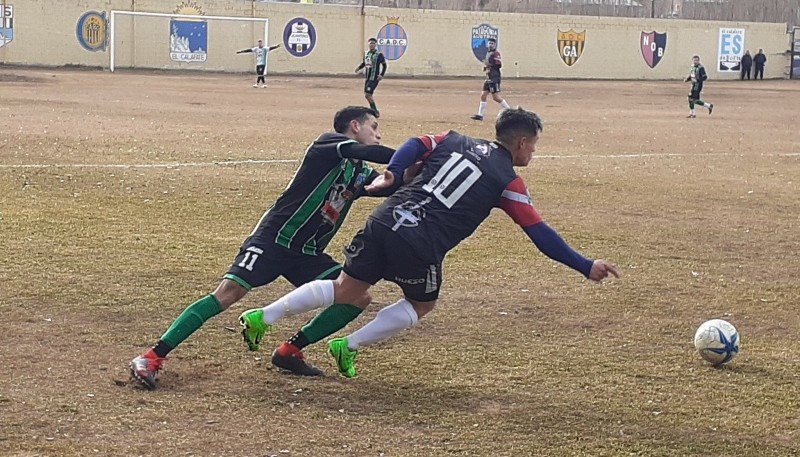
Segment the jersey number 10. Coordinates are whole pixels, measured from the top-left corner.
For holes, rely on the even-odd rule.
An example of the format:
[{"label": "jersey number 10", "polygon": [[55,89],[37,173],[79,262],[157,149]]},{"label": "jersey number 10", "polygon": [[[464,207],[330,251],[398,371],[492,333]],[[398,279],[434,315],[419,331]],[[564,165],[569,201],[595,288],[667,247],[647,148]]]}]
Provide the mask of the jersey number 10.
[{"label": "jersey number 10", "polygon": [[[482,171],[475,164],[468,160],[461,154],[456,152],[452,152],[449,159],[445,162],[433,178],[428,183],[423,186],[424,190],[431,193],[448,208],[452,208],[455,204],[482,175]],[[453,181],[466,171],[470,172],[461,183],[453,189],[449,189]]]}]

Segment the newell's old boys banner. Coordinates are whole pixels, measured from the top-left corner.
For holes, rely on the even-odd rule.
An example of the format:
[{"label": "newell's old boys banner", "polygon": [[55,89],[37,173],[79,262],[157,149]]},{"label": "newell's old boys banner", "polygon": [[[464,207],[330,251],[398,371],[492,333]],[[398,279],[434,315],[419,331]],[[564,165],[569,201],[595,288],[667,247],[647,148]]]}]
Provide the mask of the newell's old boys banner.
[{"label": "newell's old boys banner", "polygon": [[720,28],[719,41],[719,50],[717,72],[740,72],[740,61],[744,54],[745,36],[745,29],[741,28]]},{"label": "newell's old boys banner", "polygon": [[493,27],[486,23],[484,23],[472,28],[471,35],[471,46],[473,54],[480,62],[483,62],[488,51],[488,40],[491,38],[495,39],[499,49],[499,42],[498,38],[499,32],[498,28]]},{"label": "newell's old boys banner", "polygon": [[644,59],[646,63],[650,68],[654,68],[661,60],[665,52],[667,41],[667,33],[646,32],[642,31],[640,39],[641,51]]},{"label": "newell's old boys banner", "polygon": [[389,17],[386,24],[380,30],[377,35],[377,48],[384,56],[386,60],[392,61],[397,60],[403,56],[407,49],[408,45],[408,40],[407,33],[399,23],[399,17]]},{"label": "newell's old boys banner", "polygon": [[3,3],[0,7],[0,48],[13,41],[13,5]]}]

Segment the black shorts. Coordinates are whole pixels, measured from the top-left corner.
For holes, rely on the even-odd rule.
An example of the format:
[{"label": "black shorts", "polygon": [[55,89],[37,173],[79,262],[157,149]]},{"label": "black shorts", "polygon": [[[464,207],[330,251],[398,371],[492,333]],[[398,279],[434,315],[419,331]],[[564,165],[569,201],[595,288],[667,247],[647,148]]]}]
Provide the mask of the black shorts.
[{"label": "black shorts", "polygon": [[689,99],[696,100],[700,99],[701,97],[700,93],[701,95],[702,88],[692,88],[689,95],[688,94]]},{"label": "black shorts", "polygon": [[258,76],[263,76],[264,74],[265,69],[265,65],[257,65],[256,68],[256,72]]},{"label": "black shorts", "polygon": [[239,252],[224,278],[234,280],[248,290],[269,284],[281,276],[285,278],[296,287],[317,279],[336,279],[341,271],[341,265],[326,254],[308,255],[296,252],[275,244],[262,242],[248,238],[242,245]]},{"label": "black shorts", "polygon": [[491,93],[497,93],[501,92],[500,86],[500,82],[498,80],[497,82],[488,80],[486,82],[485,80],[483,87],[483,91],[487,91]]},{"label": "black shorts", "polygon": [[353,278],[373,284],[383,279],[393,282],[400,287],[407,298],[418,301],[432,301],[437,299],[442,282],[442,261],[433,257],[427,259],[415,253],[409,243],[389,228],[370,219],[362,230],[358,232],[349,245],[344,250],[346,258],[344,271]]},{"label": "black shorts", "polygon": [[364,89],[364,93],[366,94],[370,94],[374,93],[374,92],[377,87],[379,83],[379,80],[375,79],[377,80],[366,80],[365,82]]}]

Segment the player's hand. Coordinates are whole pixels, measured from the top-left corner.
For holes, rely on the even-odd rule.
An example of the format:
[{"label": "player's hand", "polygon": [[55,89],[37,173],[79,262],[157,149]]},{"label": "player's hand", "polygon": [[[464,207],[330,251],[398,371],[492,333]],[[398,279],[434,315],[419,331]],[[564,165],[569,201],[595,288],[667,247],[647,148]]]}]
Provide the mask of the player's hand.
[{"label": "player's hand", "polygon": [[368,185],[364,188],[368,193],[373,194],[387,189],[391,187],[394,183],[395,179],[394,174],[389,171],[390,170],[385,170],[382,175],[379,176]]},{"label": "player's hand", "polygon": [[417,161],[405,170],[403,176],[403,182],[406,183],[410,182],[412,179],[420,173],[425,163],[421,161]]},{"label": "player's hand", "polygon": [[384,78],[383,77],[382,75],[378,75],[377,78],[378,81],[380,81]]},{"label": "player's hand", "polygon": [[601,281],[610,275],[612,275],[619,279],[620,275],[617,269],[616,265],[605,260],[597,259],[593,263],[588,279],[597,282]]},{"label": "player's hand", "polygon": [[279,48],[283,45],[280,43],[279,43],[275,46],[278,48]]}]

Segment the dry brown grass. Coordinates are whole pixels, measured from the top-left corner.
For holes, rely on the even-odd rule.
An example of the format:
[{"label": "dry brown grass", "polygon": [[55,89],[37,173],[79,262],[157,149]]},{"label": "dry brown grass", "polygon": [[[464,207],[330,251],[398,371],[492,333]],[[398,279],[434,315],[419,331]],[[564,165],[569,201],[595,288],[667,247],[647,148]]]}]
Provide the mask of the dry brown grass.
[{"label": "dry brown grass", "polygon": [[[142,391],[127,381],[127,362],[160,335],[187,304],[213,289],[241,241],[290,178],[295,163],[212,165],[215,161],[299,158],[307,142],[330,126],[335,108],[361,102],[360,79],[272,78],[269,90],[251,89],[249,78],[218,75],[135,74],[7,69],[0,71],[0,326],[3,342],[0,348],[0,455],[218,455],[360,456],[531,455],[554,456],[784,456],[800,454],[798,306],[800,149],[796,124],[800,87],[792,81],[709,82],[706,93],[717,106],[714,115],[684,120],[686,86],[676,82],[506,81],[508,102],[536,109],[547,122],[536,161],[521,172],[542,215],[583,253],[617,261],[625,277],[597,286],[543,257],[504,215],[497,213],[447,258],[445,286],[439,308],[403,336],[361,351],[358,380],[339,379],[321,344],[309,349],[309,358],[331,373],[325,379],[301,379],[271,371],[266,351],[292,333],[309,315],[287,320],[267,339],[263,355],[247,353],[233,328],[239,312],[290,290],[284,281],[265,288],[211,321],[172,354],[155,392]],[[492,124],[467,122],[477,105],[480,80],[389,80],[377,92],[385,143],[395,146],[409,136],[451,128],[477,136],[490,136]],[[740,328],[744,351],[725,369],[711,369],[700,361],[690,345],[694,329],[705,319],[724,316]],[[376,202],[361,201],[331,246],[335,258]],[[192,161],[206,165],[163,167],[80,167],[75,165],[163,164]],[[373,294],[381,305],[395,300],[398,289],[384,283]]]}]

